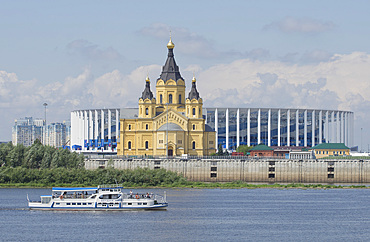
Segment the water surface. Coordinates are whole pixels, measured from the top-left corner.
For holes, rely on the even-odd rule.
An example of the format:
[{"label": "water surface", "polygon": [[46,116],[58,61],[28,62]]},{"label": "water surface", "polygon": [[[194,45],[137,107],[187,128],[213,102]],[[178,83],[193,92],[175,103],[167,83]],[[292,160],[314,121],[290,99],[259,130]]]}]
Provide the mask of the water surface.
[{"label": "water surface", "polygon": [[[74,240],[103,241],[123,240],[128,241],[303,241],[368,241],[370,237],[370,200],[369,189],[252,189],[166,189],[169,206],[166,211],[116,211],[112,212],[104,211],[100,212],[94,211],[36,211],[27,209],[26,197],[28,193],[31,200],[39,200],[39,195],[51,194],[51,189],[0,189],[0,229],[1,241],[70,241]],[[150,192],[163,194],[164,189],[138,189],[133,192]]]}]

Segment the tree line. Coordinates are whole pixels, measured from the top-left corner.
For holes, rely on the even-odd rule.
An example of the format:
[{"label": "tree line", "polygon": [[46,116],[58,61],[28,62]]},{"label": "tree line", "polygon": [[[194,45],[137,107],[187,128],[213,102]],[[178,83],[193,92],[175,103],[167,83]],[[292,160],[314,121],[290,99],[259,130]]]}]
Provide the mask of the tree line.
[{"label": "tree line", "polygon": [[31,169],[42,169],[63,167],[66,168],[74,168],[78,169],[84,167],[84,156],[70,151],[66,149],[58,149],[54,147],[50,146],[45,146],[37,139],[32,146],[26,148],[23,144],[18,144],[14,146],[11,142],[4,144],[0,144],[0,167],[21,167]]},{"label": "tree line", "polygon": [[20,183],[25,185],[36,186],[61,186],[65,185],[86,186],[95,186],[103,184],[113,184],[117,183],[122,184],[126,187],[141,186],[139,187],[158,186],[180,186],[188,183],[186,179],[173,172],[162,169],[151,170],[146,168],[137,168],[133,170],[118,170],[113,168],[90,170],[71,168],[73,169],[61,168],[61,167],[53,169],[29,169],[21,167],[11,168],[13,167],[0,167],[0,184],[16,184]]},{"label": "tree line", "polygon": [[78,154],[65,149],[59,149],[49,146],[44,146],[40,141],[36,141],[32,146],[26,147],[20,144],[14,146],[11,142],[4,144],[0,144],[0,184],[20,184],[34,186],[60,186],[67,185],[94,186],[102,184],[112,184],[119,183],[125,186],[179,186],[187,183],[186,179],[175,172],[168,171],[164,169],[158,169],[154,170],[138,168],[134,170],[117,170],[113,168],[90,170],[86,170],[84,166],[84,158],[83,154]]}]

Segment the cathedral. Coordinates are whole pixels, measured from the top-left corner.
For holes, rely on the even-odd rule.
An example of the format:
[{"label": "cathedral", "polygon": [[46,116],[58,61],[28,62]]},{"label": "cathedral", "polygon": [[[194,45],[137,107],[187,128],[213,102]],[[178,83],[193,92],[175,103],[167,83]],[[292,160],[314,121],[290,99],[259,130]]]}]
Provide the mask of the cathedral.
[{"label": "cathedral", "polygon": [[185,82],[180,73],[179,68],[176,64],[173,50],[175,46],[171,39],[167,45],[168,51],[168,56],[160,76],[156,82],[156,96],[154,96],[151,90],[149,77],[146,78],[144,91],[139,99],[139,113],[133,115],[121,114],[120,121],[120,137],[117,146],[117,155],[180,156],[184,154],[199,156],[209,155],[216,151],[216,132],[209,126],[205,122],[202,111],[203,102],[196,87],[196,80],[193,76],[191,89],[187,98],[185,92]]}]

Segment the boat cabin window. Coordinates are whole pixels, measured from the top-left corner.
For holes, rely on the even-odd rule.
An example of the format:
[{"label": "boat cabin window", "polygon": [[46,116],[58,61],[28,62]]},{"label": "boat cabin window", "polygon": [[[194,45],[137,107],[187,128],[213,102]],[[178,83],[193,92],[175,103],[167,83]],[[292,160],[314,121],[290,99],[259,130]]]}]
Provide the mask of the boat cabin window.
[{"label": "boat cabin window", "polygon": [[104,194],[98,197],[101,199],[117,199],[122,195],[118,194]]},{"label": "boat cabin window", "polygon": [[51,196],[46,196],[48,197],[41,197],[41,202],[44,203],[49,203],[51,200]]}]

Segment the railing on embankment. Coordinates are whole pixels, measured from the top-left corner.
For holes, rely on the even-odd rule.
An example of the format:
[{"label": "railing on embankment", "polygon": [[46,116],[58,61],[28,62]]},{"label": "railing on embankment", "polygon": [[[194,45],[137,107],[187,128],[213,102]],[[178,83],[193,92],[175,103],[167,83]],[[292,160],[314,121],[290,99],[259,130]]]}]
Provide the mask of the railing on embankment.
[{"label": "railing on embankment", "polygon": [[223,156],[217,157],[213,156],[207,157],[151,157],[113,156],[97,157],[91,156],[86,158],[85,164],[86,169],[93,169],[111,167],[118,169],[134,169],[139,167],[153,169],[159,169],[161,168],[183,174],[187,179],[192,181],[213,182],[227,182],[236,181],[273,183],[322,183],[370,184],[370,160],[356,159],[309,159],[301,160],[285,159],[274,157],[266,158]]}]

